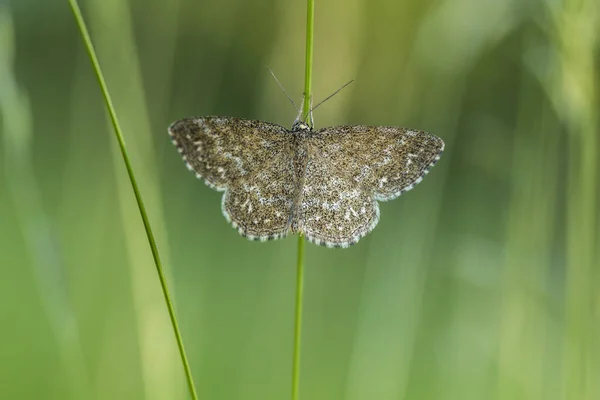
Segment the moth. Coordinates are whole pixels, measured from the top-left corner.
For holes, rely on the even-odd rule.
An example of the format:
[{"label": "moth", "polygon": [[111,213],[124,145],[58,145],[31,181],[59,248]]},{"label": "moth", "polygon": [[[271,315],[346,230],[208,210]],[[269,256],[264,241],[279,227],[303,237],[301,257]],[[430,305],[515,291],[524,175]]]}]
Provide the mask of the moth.
[{"label": "moth", "polygon": [[332,247],[347,247],[356,243],[375,228],[380,218],[378,202],[392,200],[411,189],[422,180],[439,159],[444,149],[444,142],[438,137],[426,132],[390,126],[336,126],[315,130],[301,119],[300,113],[290,129],[268,122],[228,117],[194,117],[182,119],[171,124],[168,129],[169,135],[190,171],[212,188],[223,193],[221,205],[223,216],[247,239],[264,241],[281,238],[291,234],[301,234],[314,244]]}]

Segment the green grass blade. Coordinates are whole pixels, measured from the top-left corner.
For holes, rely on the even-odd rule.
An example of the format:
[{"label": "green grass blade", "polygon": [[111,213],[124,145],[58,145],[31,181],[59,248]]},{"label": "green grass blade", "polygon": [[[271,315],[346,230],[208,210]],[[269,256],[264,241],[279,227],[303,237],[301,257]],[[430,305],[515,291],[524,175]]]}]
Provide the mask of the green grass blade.
[{"label": "green grass blade", "polygon": [[298,241],[297,268],[296,295],[295,302],[295,318],[294,341],[293,366],[292,379],[292,399],[297,400],[299,396],[300,368],[301,339],[302,327],[303,294],[304,280],[304,248],[305,242],[303,236],[299,234]]},{"label": "green grass blade", "polygon": [[[303,291],[304,281],[304,237],[300,234],[298,238],[297,261],[297,270],[295,310],[294,344],[293,357],[292,380],[292,400],[298,400],[299,396],[300,370],[301,344]],[[305,122],[311,123],[310,113],[312,93],[312,68],[313,54],[314,22],[314,0],[307,0],[306,44],[305,82],[303,107],[302,114]]]},{"label": "green grass blade", "polygon": [[598,261],[595,257],[597,238],[596,216],[598,212],[598,116],[598,70],[594,52],[599,42],[597,30],[600,20],[597,4],[592,1],[571,0],[549,8],[549,14],[554,17],[552,34],[553,44],[557,55],[551,76],[546,83],[549,92],[568,132],[567,163],[566,225],[565,246],[566,253],[563,355],[561,395],[563,399],[596,399],[600,391],[600,387],[597,383],[598,368],[597,353],[593,351],[598,334],[594,325],[598,313],[593,304],[595,294],[597,290],[597,277],[594,273],[598,266]]},{"label": "green grass blade", "polygon": [[106,84],[86,26],[80,9],[76,0],[69,0],[74,15],[98,80],[109,114],[128,175],[142,219],[153,258],[170,318],[187,381],[190,394],[193,399],[197,399],[197,395],[192,376],[191,371],[176,318],[174,308],[169,291],[163,269],[155,238],[153,234],[146,209],[134,175],[126,148],[124,139],[108,89]]},{"label": "green grass blade", "polygon": [[[538,83],[531,80],[529,71],[525,71],[521,82],[511,172],[511,192],[506,214],[507,227],[504,264],[502,268],[500,308],[498,315],[498,352],[496,400],[517,399],[538,400],[549,398],[544,385],[550,377],[549,360],[555,360],[549,329],[553,316],[543,306],[549,299],[552,255],[553,250],[552,239],[557,232],[553,216],[557,214],[557,204],[553,195],[557,190],[557,179],[553,167],[559,151],[559,133],[549,122],[549,106],[534,88]],[[533,46],[534,41],[530,41],[527,46]]]},{"label": "green grass blade", "polygon": [[304,99],[302,114],[305,122],[309,122],[309,115],[311,107],[312,93],[312,72],[313,56],[314,24],[314,0],[307,0],[307,9],[306,32],[306,45],[305,68],[305,76]]}]

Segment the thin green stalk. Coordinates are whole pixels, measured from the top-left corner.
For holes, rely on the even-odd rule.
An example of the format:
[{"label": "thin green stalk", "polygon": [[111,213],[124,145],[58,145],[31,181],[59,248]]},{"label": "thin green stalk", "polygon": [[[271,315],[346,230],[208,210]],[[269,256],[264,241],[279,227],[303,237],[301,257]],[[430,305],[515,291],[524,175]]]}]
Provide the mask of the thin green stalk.
[{"label": "thin green stalk", "polygon": [[305,68],[305,79],[304,98],[302,114],[305,122],[310,122],[309,116],[311,107],[312,93],[312,75],[313,53],[314,25],[314,0],[307,0],[307,11],[306,34],[306,45]]},{"label": "thin green stalk", "polygon": [[594,52],[600,40],[595,33],[600,21],[597,2],[591,1],[570,0],[555,9],[555,43],[557,58],[555,81],[551,83],[551,91],[568,131],[568,158],[566,240],[565,307],[562,379],[562,399],[599,399],[600,387],[597,383],[598,370],[595,323],[598,313],[594,303],[597,263],[594,256],[597,232],[593,216],[597,213],[598,195],[598,121],[597,113],[599,96],[596,88],[598,83],[597,60]]},{"label": "thin green stalk", "polygon": [[69,0],[70,5],[77,23],[91,61],[103,95],[125,165],[141,216],[154,261],[176,340],[187,381],[189,391],[192,399],[197,400],[198,399],[190,368],[175,314],[174,308],[169,291],[155,239],[151,227],[145,206],[134,175],[126,148],[124,139],[108,89],[106,84],[88,31],[79,7],[76,0]]},{"label": "thin green stalk", "polygon": [[[304,283],[304,237],[300,234],[298,238],[297,263],[297,268],[295,310],[294,345],[293,356],[292,381],[292,400],[299,400],[300,368],[301,344],[302,322],[303,291]],[[305,83],[303,108],[302,113],[304,121],[310,124],[312,120],[310,116],[312,93],[312,72],[313,50],[314,26],[314,0],[307,0],[306,44]]]},{"label": "thin green stalk", "polygon": [[297,270],[295,316],[294,345],[292,387],[292,400],[296,400],[299,398],[300,364],[302,319],[304,275],[304,246],[305,242],[303,236],[299,235],[298,239]]}]

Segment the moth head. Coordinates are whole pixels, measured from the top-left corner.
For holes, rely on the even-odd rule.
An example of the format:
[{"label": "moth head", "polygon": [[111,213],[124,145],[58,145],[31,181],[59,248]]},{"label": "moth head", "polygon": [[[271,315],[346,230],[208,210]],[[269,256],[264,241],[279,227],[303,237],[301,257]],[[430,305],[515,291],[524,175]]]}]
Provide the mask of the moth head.
[{"label": "moth head", "polygon": [[292,132],[309,132],[313,129],[310,125],[303,121],[299,119],[296,119],[293,124],[292,127]]}]

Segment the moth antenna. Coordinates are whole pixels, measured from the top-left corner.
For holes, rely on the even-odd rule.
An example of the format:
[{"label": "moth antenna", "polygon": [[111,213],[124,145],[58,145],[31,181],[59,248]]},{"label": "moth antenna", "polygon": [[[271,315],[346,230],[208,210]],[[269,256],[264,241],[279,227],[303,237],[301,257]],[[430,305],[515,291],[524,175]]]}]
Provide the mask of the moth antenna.
[{"label": "moth antenna", "polygon": [[278,85],[279,87],[287,97],[288,99],[296,110],[298,111],[299,110],[292,98],[289,95],[285,89],[282,85],[277,78],[274,73],[268,65],[266,65],[266,67],[269,71],[272,76]]},{"label": "moth antenna", "polygon": [[[312,112],[325,102],[334,96],[343,89],[354,81],[356,79],[353,79],[351,80],[342,86],[333,93],[327,97],[310,110],[311,114],[311,121],[312,119]],[[312,98],[311,100],[311,106],[312,104]]]}]

